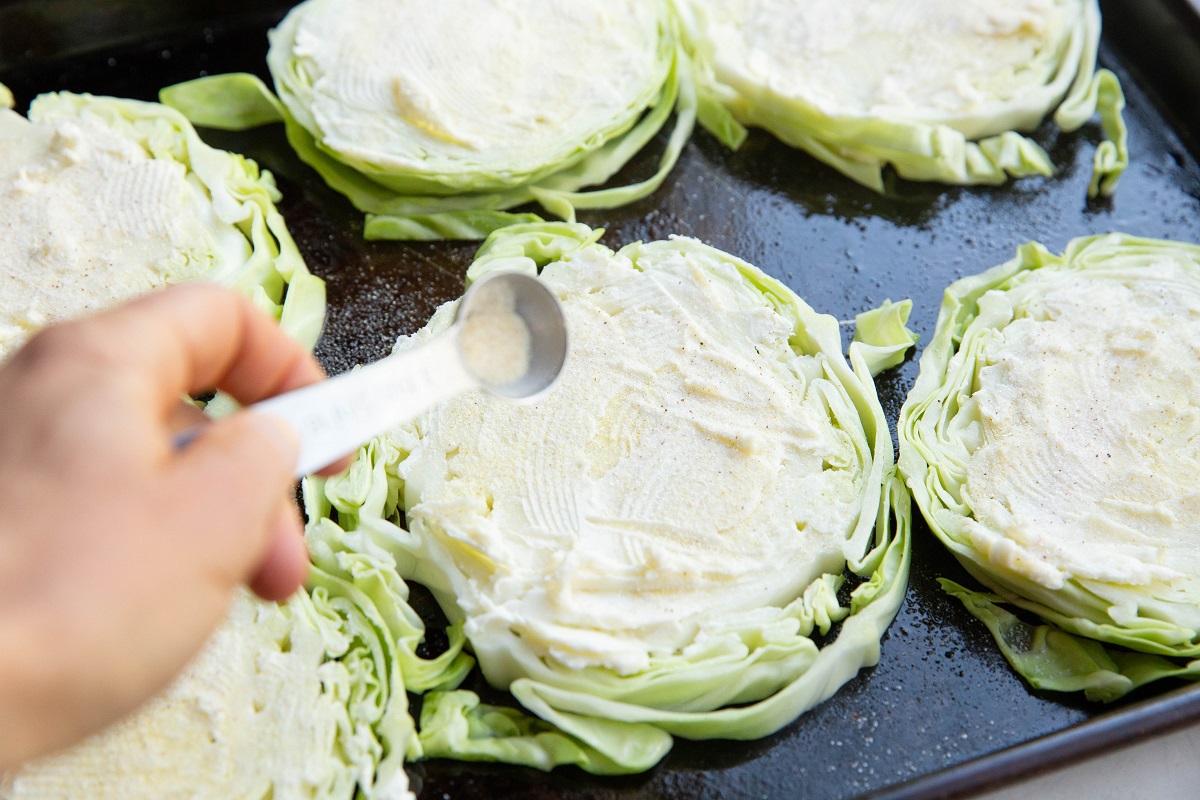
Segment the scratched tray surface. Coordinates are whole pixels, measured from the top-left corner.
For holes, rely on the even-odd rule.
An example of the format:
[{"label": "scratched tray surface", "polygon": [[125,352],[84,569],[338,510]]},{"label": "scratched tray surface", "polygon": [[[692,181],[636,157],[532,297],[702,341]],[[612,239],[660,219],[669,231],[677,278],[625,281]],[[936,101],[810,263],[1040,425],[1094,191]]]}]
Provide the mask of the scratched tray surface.
[{"label": "scratched tray surface", "polygon": [[[886,299],[913,298],[912,324],[926,341],[932,333],[942,290],[949,282],[1006,260],[1025,241],[1037,240],[1058,251],[1071,237],[1114,230],[1152,237],[1200,240],[1200,171],[1195,158],[1139,85],[1121,52],[1108,48],[1101,60],[1121,75],[1128,97],[1133,162],[1112,202],[1086,201],[1091,157],[1100,134],[1095,126],[1064,136],[1047,127],[1036,135],[1063,168],[1054,180],[1026,179],[1002,188],[957,189],[899,182],[880,197],[759,132],[738,153],[730,153],[699,131],[664,186],[656,195],[625,209],[582,215],[581,221],[606,228],[608,245],[688,234],[745,258],[792,287],[817,309],[846,320]],[[1010,671],[985,630],[937,587],[935,576],[969,580],[918,519],[915,529],[912,580],[905,604],[883,639],[882,663],[859,674],[834,697],[773,736],[757,742],[680,742],[660,766],[642,776],[594,778],[572,768],[546,774],[523,768],[434,761],[410,765],[410,775],[424,800],[447,798],[850,798],[905,782],[1154,698],[1176,685],[1164,682],[1105,709],[1074,698],[1032,691]],[[329,321],[316,353],[333,373],[386,355],[396,336],[419,328],[439,304],[457,296],[475,246],[467,243],[404,244],[362,242],[360,216],[293,156],[277,127],[241,134],[203,132],[211,143],[247,154],[275,173],[285,194],[282,209],[312,271],[328,281]],[[242,70],[264,74],[265,33],[277,13],[195,29],[174,36],[47,60],[0,52],[0,79],[14,91],[21,111],[37,92],[59,89],[153,99],[161,86],[205,74]],[[918,367],[914,358],[878,378],[884,408],[893,423]],[[629,166],[619,180],[650,173],[658,153],[649,153]]]}]

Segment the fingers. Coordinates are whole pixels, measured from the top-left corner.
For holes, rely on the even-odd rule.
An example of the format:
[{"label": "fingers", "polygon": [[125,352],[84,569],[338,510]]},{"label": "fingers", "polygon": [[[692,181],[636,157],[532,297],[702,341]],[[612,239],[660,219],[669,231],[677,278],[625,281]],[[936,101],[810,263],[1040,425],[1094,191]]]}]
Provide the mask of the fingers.
[{"label": "fingers", "polygon": [[166,414],[179,395],[218,387],[243,403],[252,403],[269,396],[320,380],[324,374],[310,354],[278,328],[276,322],[235,292],[214,285],[188,284],[145,295],[133,302],[80,323],[91,341],[104,343],[118,360],[141,372],[155,377],[155,390]]},{"label": "fingers", "polygon": [[[267,560],[279,564],[288,571],[280,580],[284,584],[296,582],[294,565],[287,551],[270,555],[285,526],[288,539],[300,541],[294,508],[290,524],[280,518],[280,502],[293,490],[292,474],[299,451],[297,436],[286,423],[259,413],[241,412],[203,427],[194,440],[173,458],[167,472],[174,494],[182,505],[179,516],[200,521],[204,528],[186,540],[203,570],[231,588],[258,575]],[[264,584],[269,590],[283,591],[269,582]]]},{"label": "fingers", "polygon": [[344,471],[353,463],[355,455],[352,453],[345,456],[316,472],[316,474],[325,477],[331,477],[339,474]]},{"label": "fingers", "polygon": [[268,532],[270,539],[266,553],[249,582],[249,587],[264,600],[280,602],[287,598],[303,585],[307,577],[309,561],[298,514],[292,503],[286,501],[279,505]]},{"label": "fingers", "polygon": [[184,431],[206,422],[208,418],[200,408],[189,402],[180,399],[171,411],[167,421],[167,427],[169,431],[174,432]]},{"label": "fingers", "polygon": [[[197,410],[180,405],[179,396],[217,387],[244,405],[321,380],[325,375],[309,353],[279,329],[277,323],[237,293],[213,285],[189,284],[149,294],[123,306],[65,326],[50,344],[62,338],[79,361],[134,387],[132,408],[146,400],[167,432],[193,427],[202,420]],[[284,423],[258,415],[241,413],[202,427],[184,450],[174,451],[166,439],[165,478],[181,519],[193,520],[193,534],[179,540],[200,569],[227,589],[248,581],[261,596],[271,599],[287,598],[304,580],[308,561],[295,508],[280,509],[280,499],[290,494],[298,449],[295,433]],[[323,472],[337,472],[349,462],[344,459]]]}]

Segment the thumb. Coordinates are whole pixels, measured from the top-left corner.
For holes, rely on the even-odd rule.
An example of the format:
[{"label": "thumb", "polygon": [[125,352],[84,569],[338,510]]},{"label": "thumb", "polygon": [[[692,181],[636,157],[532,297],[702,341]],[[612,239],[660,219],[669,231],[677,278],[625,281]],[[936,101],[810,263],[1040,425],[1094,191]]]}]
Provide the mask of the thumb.
[{"label": "thumb", "polygon": [[248,583],[253,592],[264,600],[281,602],[285,600],[304,584],[308,573],[309,557],[305,543],[302,524],[295,503],[290,500],[283,500],[276,509],[268,536],[268,549]]},{"label": "thumb", "polygon": [[242,411],[204,427],[185,449],[177,454],[171,472],[177,497],[183,497],[188,518],[199,528],[191,538],[200,568],[232,586],[250,581],[267,557],[278,532],[279,508],[293,484],[293,472],[299,453],[299,439],[289,424],[268,415]]}]

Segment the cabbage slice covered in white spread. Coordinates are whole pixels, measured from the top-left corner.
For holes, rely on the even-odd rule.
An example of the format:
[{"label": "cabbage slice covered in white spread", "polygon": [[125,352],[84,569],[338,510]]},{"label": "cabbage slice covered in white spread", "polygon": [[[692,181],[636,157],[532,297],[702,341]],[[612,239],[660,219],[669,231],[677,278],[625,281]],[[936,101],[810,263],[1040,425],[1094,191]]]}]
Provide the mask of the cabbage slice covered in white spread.
[{"label": "cabbage slice covered in white spread", "polygon": [[[279,318],[282,329],[309,347],[317,341],[324,315],[324,282],[309,274],[274,202],[280,197],[271,176],[244,158],[206,146],[181,114],[158,104],[63,93],[37,97],[26,118],[0,108],[0,256],[5,289],[0,295],[0,349],[8,351],[41,324],[100,308],[158,286],[197,279],[219,282],[244,292],[259,307]],[[392,800],[410,798],[401,758],[419,749],[399,675],[381,657],[381,634],[356,612],[354,583],[317,569],[324,584],[280,607],[238,597],[228,620],[186,672],[169,690],[127,719],[73,749],[26,766],[0,780],[0,797],[7,798],[247,798],[277,797],[346,800],[355,796]],[[380,682],[402,688],[396,695],[379,694]]]},{"label": "cabbage slice covered in white spread", "polygon": [[[397,613],[408,593],[386,557],[374,558],[369,545],[346,551],[357,540],[343,536],[334,542],[320,530],[313,530],[308,539],[314,562],[309,588],[282,605],[258,601],[245,592],[235,598],[228,619],[175,684],[125,720],[65,752],[36,761],[0,779],[0,799],[74,800],[78,798],[138,800],[185,797],[201,800],[260,800],[265,797],[313,800],[412,800],[403,760],[419,757],[422,751],[407,704],[406,686],[416,692],[456,683],[474,663],[461,652],[460,638],[443,656],[427,661],[414,655],[423,630],[416,615]],[[388,599],[381,613],[373,598]]]},{"label": "cabbage slice covered in white spread", "polygon": [[[901,414],[901,468],[932,528],[973,575],[997,593],[991,596],[946,583],[992,629],[1013,665],[1038,687],[1083,691],[1109,701],[1156,677],[1200,675],[1200,576],[1200,377],[1200,246],[1113,235],[1073,241],[1061,257],[1030,244],[1011,262],[949,287],[934,339],[921,359],[921,374]],[[1031,626],[996,604],[1003,602],[1036,613],[1049,625]]]},{"label": "cabbage slice covered in white spread", "polygon": [[[534,0],[309,0],[294,8],[272,34],[268,61],[278,99],[252,75],[213,76],[166,89],[161,97],[201,124],[232,128],[283,120],[298,154],[367,215],[367,238],[480,238],[499,225],[537,218],[503,211],[535,200],[552,213],[572,220],[576,208],[610,208],[644,197],[661,185],[692,130],[696,104],[688,64],[678,58],[674,20],[667,0]],[[635,184],[590,192],[578,190],[607,182],[661,129],[676,106],[680,119],[655,174]]]},{"label": "cabbage slice covered in white spread", "polygon": [[352,728],[345,703],[327,688],[346,681],[342,665],[326,660],[326,643],[309,619],[313,609],[303,596],[283,606],[261,603],[247,593],[238,595],[229,618],[187,670],[170,689],[126,719],[68,751],[36,762],[7,778],[0,794],[6,800],[88,798],[92,800],[129,800],[174,797],[257,800],[264,797],[293,798],[349,798],[354,795],[355,767],[334,744]]},{"label": "cabbage slice covered in white spread", "polygon": [[1111,194],[1128,161],[1125,129],[1120,114],[1124,101],[1115,75],[1095,67],[1101,17],[1096,0],[1015,0],[1001,4],[977,0],[677,0],[695,55],[705,98],[700,122],[734,147],[745,134],[738,123],[762,127],[875,190],[883,189],[883,168],[890,164],[901,177],[958,184],[997,184],[1011,177],[1053,174],[1054,166],[1040,146],[1016,132],[1033,130],[1052,112],[1063,131],[1079,129],[1098,108],[1109,140],[1097,151],[1090,194]]},{"label": "cabbage slice covered in white spread", "polygon": [[[397,576],[429,586],[492,685],[508,689],[529,713],[483,705],[468,691],[439,691],[425,695],[419,737],[426,755],[509,761],[545,768],[568,762],[598,773],[646,770],[669,750],[672,734],[692,738],[757,738],[773,732],[833,693],[861,668],[879,660],[879,638],[897,611],[907,578],[907,495],[894,476],[890,435],[871,380],[866,346],[855,344],[846,363],[836,320],[814,312],[785,287],[744,262],[689,239],[631,245],[616,253],[594,242],[599,232],[566,223],[517,226],[492,235],[468,275],[515,269],[536,273],[564,302],[572,349],[561,381],[542,399],[520,406],[480,393],[467,394],[368,444],[347,476],[309,484],[310,533],[394,562]],[[434,337],[451,323],[456,305],[450,303],[400,349]]]},{"label": "cabbage slice covered in white spread", "polygon": [[102,308],[157,287],[192,280],[214,281],[243,291],[262,309],[281,319],[281,327],[310,348],[316,342],[324,316],[324,284],[307,270],[274,204],[279,195],[270,175],[242,157],[207,147],[179,113],[158,104],[63,93],[38,96],[26,118],[0,107],[0,345],[0,354],[9,352],[41,325]]}]

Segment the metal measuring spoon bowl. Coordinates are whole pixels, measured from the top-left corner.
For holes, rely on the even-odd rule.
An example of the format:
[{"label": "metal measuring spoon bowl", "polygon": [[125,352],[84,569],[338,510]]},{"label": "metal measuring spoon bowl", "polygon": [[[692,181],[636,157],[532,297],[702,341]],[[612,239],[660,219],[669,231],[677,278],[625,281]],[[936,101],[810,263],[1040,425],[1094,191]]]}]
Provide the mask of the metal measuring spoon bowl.
[{"label": "metal measuring spoon bowl", "polygon": [[518,272],[498,272],[487,276],[472,284],[462,299],[455,320],[459,353],[465,370],[487,391],[510,400],[531,400],[549,390],[561,373],[567,358],[568,338],[563,310],[553,292],[537,278]]},{"label": "metal measuring spoon bowl", "polygon": [[[272,415],[287,422],[299,435],[301,447],[295,470],[297,476],[308,474],[330,463],[371,438],[464,391],[481,388],[508,400],[529,400],[549,390],[561,372],[567,356],[567,335],[564,315],[556,297],[537,278],[517,273],[496,273],[474,283],[460,303],[453,327],[444,335],[361,368],[251,406],[250,411]],[[188,431],[176,441],[183,448],[196,431]]]}]

